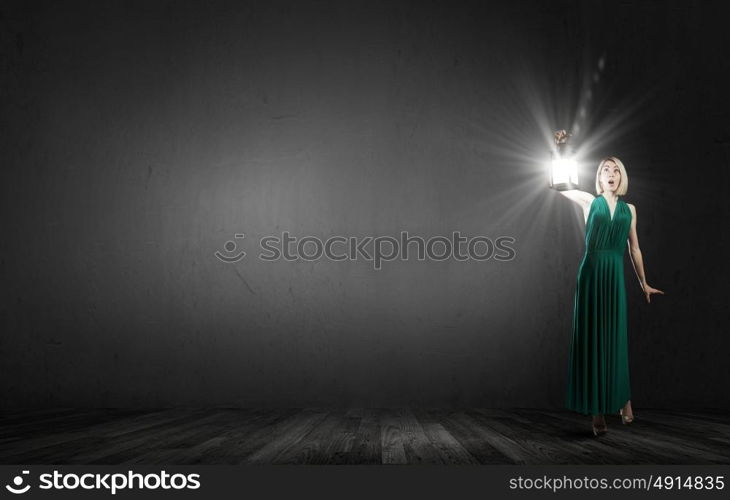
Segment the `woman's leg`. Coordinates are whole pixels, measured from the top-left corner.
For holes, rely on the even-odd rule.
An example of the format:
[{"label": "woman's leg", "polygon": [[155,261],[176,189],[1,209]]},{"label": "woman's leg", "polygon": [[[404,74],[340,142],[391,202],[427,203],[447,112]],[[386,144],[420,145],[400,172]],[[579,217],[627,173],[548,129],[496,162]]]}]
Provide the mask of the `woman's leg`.
[{"label": "woman's leg", "polygon": [[600,414],[598,415],[593,415],[592,418],[592,422],[594,427],[598,428],[602,428],[606,427],[606,423],[604,415]]},{"label": "woman's leg", "polygon": [[599,415],[593,415],[592,427],[593,433],[596,437],[606,433],[608,431],[604,416],[601,414]]}]

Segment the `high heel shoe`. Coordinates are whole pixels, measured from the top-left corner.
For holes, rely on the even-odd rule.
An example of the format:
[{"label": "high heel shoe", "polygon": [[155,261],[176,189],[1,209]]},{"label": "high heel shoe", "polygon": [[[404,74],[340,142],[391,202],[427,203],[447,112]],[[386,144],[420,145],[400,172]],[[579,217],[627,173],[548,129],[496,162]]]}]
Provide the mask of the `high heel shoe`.
[{"label": "high heel shoe", "polygon": [[592,428],[594,436],[598,437],[600,435],[606,434],[608,429],[607,430],[607,426],[603,426],[602,428],[598,428],[594,425],[593,424]]},{"label": "high heel shoe", "polygon": [[625,425],[629,424],[633,422],[634,418],[633,414],[629,416],[624,414],[623,408],[622,407],[619,411],[620,413],[622,424],[626,424]]},{"label": "high heel shoe", "polygon": [[595,423],[592,423],[592,429],[594,436],[598,437],[600,435],[606,434],[608,430],[607,425],[604,418],[604,420],[603,425],[597,427]]}]

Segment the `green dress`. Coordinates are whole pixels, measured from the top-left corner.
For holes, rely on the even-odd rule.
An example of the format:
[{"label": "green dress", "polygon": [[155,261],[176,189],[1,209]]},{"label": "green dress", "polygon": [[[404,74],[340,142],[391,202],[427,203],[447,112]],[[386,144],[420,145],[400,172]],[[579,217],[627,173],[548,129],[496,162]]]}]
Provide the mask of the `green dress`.
[{"label": "green dress", "polygon": [[618,199],[612,219],[607,201],[601,194],[592,201],[586,224],[585,253],[579,267],[575,294],[569,360],[566,408],[585,414],[606,414],[617,413],[630,398],[627,332],[627,309],[624,276],[624,255],[632,218],[628,205],[622,200]]}]

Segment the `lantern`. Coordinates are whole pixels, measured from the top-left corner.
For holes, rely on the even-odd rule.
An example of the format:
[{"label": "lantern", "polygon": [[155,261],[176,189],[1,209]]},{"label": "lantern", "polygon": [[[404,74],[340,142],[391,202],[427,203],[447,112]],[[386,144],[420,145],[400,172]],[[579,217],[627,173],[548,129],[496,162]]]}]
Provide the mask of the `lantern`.
[{"label": "lantern", "polygon": [[549,187],[560,191],[573,189],[577,189],[578,185],[578,163],[572,156],[572,151],[568,143],[569,135],[565,130],[561,130],[554,133],[556,147],[551,153],[551,161],[549,167]]}]

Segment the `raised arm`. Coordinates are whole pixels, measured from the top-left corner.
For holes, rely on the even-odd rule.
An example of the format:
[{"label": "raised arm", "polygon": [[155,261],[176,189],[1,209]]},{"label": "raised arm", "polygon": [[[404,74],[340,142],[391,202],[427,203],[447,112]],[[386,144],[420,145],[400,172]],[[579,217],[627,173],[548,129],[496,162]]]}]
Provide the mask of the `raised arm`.
[{"label": "raised arm", "polygon": [[[583,211],[584,219],[587,222],[590,207],[595,197],[590,193],[576,189],[569,190],[560,190],[559,192],[564,196],[579,205]],[[566,130],[562,129],[554,132],[553,136],[559,156],[562,156],[564,150],[568,147],[567,143],[571,135]]]},{"label": "raised arm", "polygon": [[646,281],[642,255],[639,245],[637,232],[636,228],[637,224],[637,218],[636,209],[633,204],[628,204],[632,215],[632,220],[630,228],[628,242],[630,255],[634,269],[647,300],[650,304],[650,296],[656,293],[664,295],[664,292],[660,290],[652,288]]},{"label": "raised arm", "polygon": [[593,195],[587,192],[576,189],[571,190],[559,191],[562,195],[574,202],[580,206],[583,212],[584,218],[586,222],[591,204],[595,198]]}]

